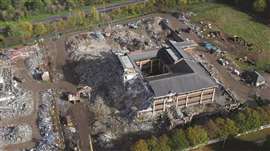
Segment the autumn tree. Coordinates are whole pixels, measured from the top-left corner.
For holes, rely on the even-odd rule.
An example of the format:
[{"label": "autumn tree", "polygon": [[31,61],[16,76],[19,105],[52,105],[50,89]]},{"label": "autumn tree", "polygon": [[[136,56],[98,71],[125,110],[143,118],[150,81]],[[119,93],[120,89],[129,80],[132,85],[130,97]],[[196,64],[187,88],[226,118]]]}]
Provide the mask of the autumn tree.
[{"label": "autumn tree", "polygon": [[171,149],[169,145],[169,139],[167,135],[165,134],[163,134],[163,135],[159,137],[159,150],[157,151],[171,151]]},{"label": "autumn tree", "polygon": [[47,30],[44,24],[40,23],[38,23],[34,25],[33,28],[34,34],[38,36],[45,34],[47,31]]},{"label": "autumn tree", "polygon": [[98,22],[100,19],[100,15],[96,8],[97,7],[92,6],[90,9],[90,15],[89,13],[90,18],[92,21],[93,22]]},{"label": "autumn tree", "polygon": [[208,133],[209,138],[213,138],[214,139],[218,137],[218,133],[219,129],[218,125],[215,123],[217,122],[215,122],[211,119],[208,121],[207,122],[204,126],[204,127]]},{"label": "autumn tree", "polygon": [[255,0],[253,4],[253,7],[254,11],[259,12],[264,12],[266,10],[267,6],[267,0]]},{"label": "autumn tree", "polygon": [[187,137],[191,145],[194,146],[205,143],[209,142],[208,141],[208,136],[206,131],[198,126],[193,127],[189,128],[187,130]]},{"label": "autumn tree", "polygon": [[174,131],[171,137],[171,144],[170,144],[173,150],[178,150],[180,151],[185,149],[189,147],[189,143],[186,137],[186,136],[185,132],[181,129],[178,129]]},{"label": "autumn tree", "polygon": [[147,141],[149,151],[158,151],[159,149],[159,143],[158,139],[154,136],[151,136]]},{"label": "autumn tree", "polygon": [[247,108],[244,112],[240,113],[237,113],[234,117],[233,119],[237,125],[241,132],[243,132],[258,128],[262,123],[262,122],[261,118],[259,114],[256,110],[248,108],[248,110]]},{"label": "autumn tree", "polygon": [[18,23],[18,27],[21,31],[21,35],[24,40],[27,39],[31,38],[33,34],[33,27],[31,23],[26,21],[22,21]]},{"label": "autumn tree", "polygon": [[218,137],[221,138],[225,139],[230,136],[233,136],[237,134],[239,130],[235,123],[231,120],[227,118],[225,119],[221,118],[217,118],[215,121],[215,123],[217,127],[218,128],[216,132],[217,132]]},{"label": "autumn tree", "polygon": [[141,139],[139,140],[131,147],[131,151],[149,151],[148,148],[148,146],[146,142],[144,141],[146,140]]}]

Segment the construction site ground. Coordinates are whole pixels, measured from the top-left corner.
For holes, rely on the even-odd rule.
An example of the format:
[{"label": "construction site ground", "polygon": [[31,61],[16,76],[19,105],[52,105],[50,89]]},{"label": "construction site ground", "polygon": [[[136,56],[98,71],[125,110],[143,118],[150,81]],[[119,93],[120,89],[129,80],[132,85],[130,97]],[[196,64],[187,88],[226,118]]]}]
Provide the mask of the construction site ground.
[{"label": "construction site ground", "polygon": [[[30,90],[33,94],[34,106],[34,110],[32,114],[25,117],[19,117],[15,119],[7,120],[0,122],[0,127],[4,127],[6,126],[27,123],[31,125],[33,129],[33,137],[32,141],[21,144],[11,145],[6,146],[5,150],[6,149],[11,151],[26,148],[30,148],[34,146],[36,142],[40,139],[40,134],[37,125],[37,112],[39,104],[39,92],[52,88],[64,91],[75,93],[77,89],[77,85],[76,85],[78,81],[77,77],[74,77],[73,70],[73,65],[66,62],[68,59],[67,53],[65,45],[66,40],[71,36],[78,33],[70,33],[70,34],[61,36],[59,39],[55,40],[44,41],[44,46],[48,52],[49,56],[50,64],[50,71],[53,82],[43,82],[34,80],[29,74],[24,64],[24,60],[19,60],[14,64],[14,68],[16,71],[16,75],[24,80],[23,85],[26,89]],[[189,52],[198,56],[203,55],[206,60],[216,68],[218,72],[219,80],[223,83],[225,87],[230,89],[243,101],[250,100],[251,96],[257,93],[264,98],[270,98],[270,88],[258,89],[260,88],[255,88],[235,79],[224,67],[217,62],[218,57],[212,54],[202,51],[193,51]],[[89,120],[91,119],[89,110],[84,103],[80,103],[71,107],[68,112],[72,117],[75,122],[75,125],[79,132],[81,149],[84,150],[89,150],[89,139],[90,131],[89,127],[90,122]],[[168,19],[172,24],[175,29],[186,28],[186,25],[181,22],[173,16],[164,14],[154,14],[156,15],[147,16],[147,18],[157,16]],[[189,33],[182,33],[199,43],[203,41],[194,33],[193,32]],[[270,82],[270,78],[269,74],[264,74],[268,82]],[[58,78],[59,75],[65,75],[64,79]],[[226,49],[226,46],[223,47]]]},{"label": "construction site ground", "polygon": [[[31,125],[33,129],[33,138],[31,142],[21,143],[23,144],[9,145],[4,148],[11,151],[26,148],[30,148],[34,146],[36,142],[40,139],[40,135],[39,130],[37,127],[37,112],[40,98],[39,93],[48,89],[52,89],[52,88],[64,90],[71,92],[75,92],[77,87],[68,82],[64,81],[56,81],[52,83],[48,82],[43,82],[34,80],[29,74],[24,64],[24,60],[22,59],[18,59],[13,66],[14,67],[12,68],[16,70],[15,75],[19,77],[24,80],[23,85],[23,87],[29,90],[33,93],[34,107],[33,113],[27,116],[23,117],[18,117],[15,119],[6,120],[1,122],[0,126],[3,127],[11,125],[16,125],[26,123]],[[58,69],[58,71],[62,71],[61,66],[62,65],[64,64],[63,60],[65,59],[63,55],[64,53],[64,39],[60,39],[62,40],[54,41],[49,41],[45,43],[45,46],[48,46],[47,50],[51,53],[51,56],[55,56],[52,60],[58,61],[55,63],[52,64],[57,66],[58,67],[53,67],[53,69]],[[56,46],[57,47],[52,47],[52,46]]]},{"label": "construction site ground", "polygon": [[[223,83],[226,88],[232,90],[232,91],[241,101],[245,102],[253,99],[251,98],[256,94],[260,96],[265,99],[269,99],[270,98],[270,94],[267,92],[270,92],[270,88],[267,84],[266,88],[260,89],[262,88],[256,88],[245,83],[235,78],[225,67],[218,63],[218,56],[201,49],[190,52],[193,56],[195,55],[200,56],[204,56],[203,60],[204,59],[216,68],[218,72],[218,79]],[[239,47],[235,46],[230,43],[226,41],[220,41],[216,40],[217,43],[219,43],[219,47],[224,51],[230,53],[235,49],[239,49]],[[171,16],[169,16],[170,20],[176,29],[183,29],[189,27],[182,22],[181,22],[176,18]],[[180,34],[183,34],[190,39],[194,40],[198,43],[201,43],[205,41],[199,37],[193,32],[187,33],[183,32]],[[269,80],[270,74],[265,73],[263,74],[268,84],[269,84]]]}]

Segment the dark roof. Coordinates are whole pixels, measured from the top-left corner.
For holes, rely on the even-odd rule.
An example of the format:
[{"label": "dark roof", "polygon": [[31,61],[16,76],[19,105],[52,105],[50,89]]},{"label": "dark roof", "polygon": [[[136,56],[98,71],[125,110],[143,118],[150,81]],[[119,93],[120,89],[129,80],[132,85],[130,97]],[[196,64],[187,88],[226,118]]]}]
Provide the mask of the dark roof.
[{"label": "dark roof", "polygon": [[259,73],[256,71],[247,71],[243,73],[246,74],[246,77],[245,77],[247,81],[248,82],[253,84],[256,85],[256,83],[264,82],[265,80],[263,76]]},{"label": "dark roof", "polygon": [[149,84],[151,87],[155,95],[155,97],[164,96],[170,93],[183,93],[191,91],[198,90],[210,87],[213,87],[217,85],[210,79],[211,78],[205,76],[201,76],[195,73],[190,73],[192,74],[186,74],[171,76],[162,77],[154,79],[147,79],[149,80]]},{"label": "dark roof", "polygon": [[213,79],[208,75],[204,68],[189,55],[183,50],[183,47],[180,42],[169,41],[170,47],[154,51],[149,51],[141,53],[135,53],[129,54],[130,58],[134,60],[134,61],[155,58],[153,57],[157,57],[161,58],[161,61],[166,64],[169,68],[170,72],[167,74],[158,75],[145,78],[148,82],[156,97],[164,96],[170,93],[186,93],[186,92],[198,90],[206,88],[213,87],[217,86]]},{"label": "dark roof", "polygon": [[156,97],[167,95],[169,92],[176,93],[183,93],[191,91],[198,90],[211,87],[215,87],[217,85],[211,77],[204,70],[201,66],[201,65],[194,61],[190,60],[183,60],[176,64],[171,66],[170,69],[173,69],[173,74],[167,75],[155,76],[147,78],[146,79],[151,87]]}]

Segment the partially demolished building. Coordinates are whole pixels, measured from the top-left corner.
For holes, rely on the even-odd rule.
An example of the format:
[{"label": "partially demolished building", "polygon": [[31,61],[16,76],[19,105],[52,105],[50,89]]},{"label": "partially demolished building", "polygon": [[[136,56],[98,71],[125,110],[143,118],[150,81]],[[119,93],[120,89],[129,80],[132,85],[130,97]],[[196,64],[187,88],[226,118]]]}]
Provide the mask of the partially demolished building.
[{"label": "partially demolished building", "polygon": [[185,52],[196,45],[191,45],[187,46],[187,41],[180,42],[168,41],[168,46],[159,50],[143,51],[137,51],[123,55],[118,55],[118,59],[119,59],[123,69],[123,81],[126,82],[131,81],[135,77],[140,77],[147,85],[153,94],[153,97],[145,102],[143,102],[141,107],[137,107],[138,109],[137,116],[150,115],[155,115],[164,112],[173,107],[176,108],[181,108],[201,104],[211,103],[214,101],[215,91],[217,85],[214,81],[201,65]]}]

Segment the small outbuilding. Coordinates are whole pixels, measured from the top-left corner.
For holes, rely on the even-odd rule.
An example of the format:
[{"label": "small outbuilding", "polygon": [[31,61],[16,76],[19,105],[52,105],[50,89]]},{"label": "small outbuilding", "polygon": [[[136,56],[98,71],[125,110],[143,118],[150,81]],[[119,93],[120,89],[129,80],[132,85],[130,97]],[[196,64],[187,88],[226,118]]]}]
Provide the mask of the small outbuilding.
[{"label": "small outbuilding", "polygon": [[242,77],[246,82],[257,87],[258,87],[262,86],[266,84],[266,80],[265,79],[261,74],[256,71],[245,71],[244,73],[243,71]]}]

